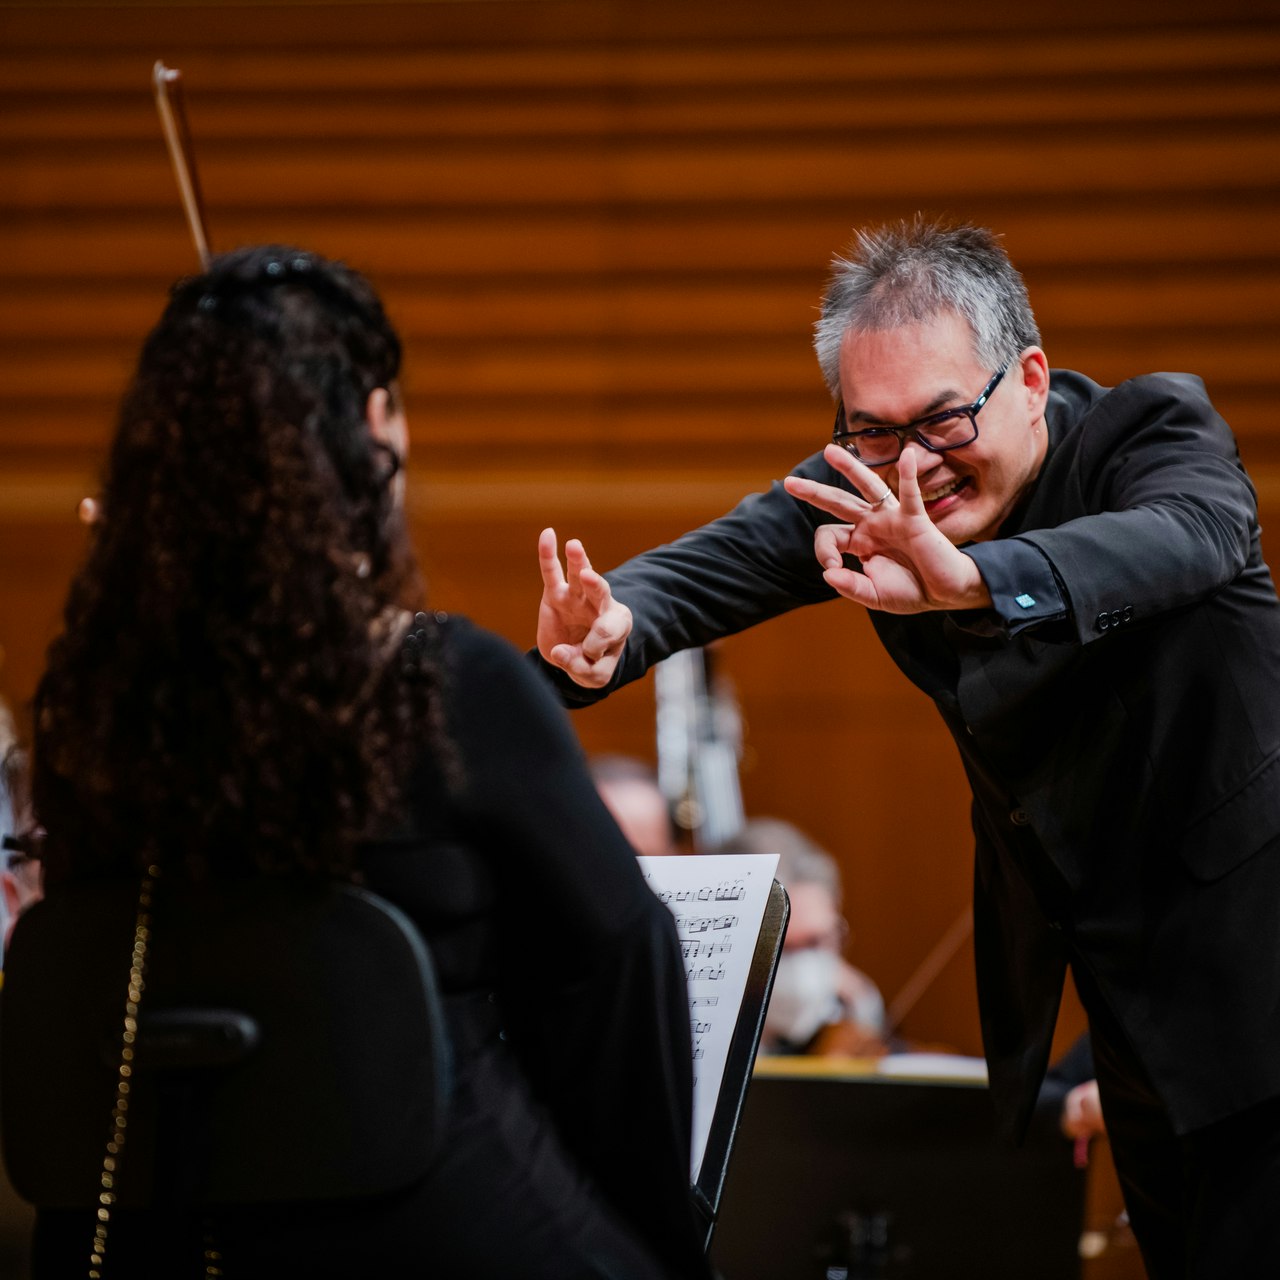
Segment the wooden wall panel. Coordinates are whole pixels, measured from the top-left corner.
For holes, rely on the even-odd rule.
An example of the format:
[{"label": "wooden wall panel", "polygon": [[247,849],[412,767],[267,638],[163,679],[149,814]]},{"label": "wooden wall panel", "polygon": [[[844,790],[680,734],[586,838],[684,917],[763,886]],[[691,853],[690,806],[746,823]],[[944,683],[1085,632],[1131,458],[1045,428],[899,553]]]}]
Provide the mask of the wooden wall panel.
[{"label": "wooden wall panel", "polygon": [[[1198,371],[1235,429],[1260,490],[1270,546],[1280,517],[1280,199],[1280,18],[1251,0],[1049,4],[1016,10],[996,0],[869,6],[834,1],[494,0],[489,3],[305,4],[0,3],[0,645],[0,690],[19,705],[28,698],[82,541],[74,504],[91,487],[133,357],[171,279],[195,267],[150,100],[149,69],[158,56],[183,69],[215,247],[265,240],[300,242],[366,267],[380,284],[407,342],[414,520],[437,600],[528,644],[538,591],[532,544],[545,522],[582,537],[604,565],[709,518],[822,444],[832,412],[807,344],[828,261],[857,225],[924,211],[966,217],[1000,229],[1027,278],[1052,360],[1110,382],[1157,367]],[[833,604],[730,640],[723,651],[748,721],[750,808],[799,820],[843,860],[856,957],[892,994],[965,904],[971,876],[965,790],[953,748],[923,700],[891,669],[857,610]],[[907,1024],[912,1035],[978,1049],[969,956],[963,952]],[[648,682],[575,720],[588,747],[652,752],[652,705]]]}]

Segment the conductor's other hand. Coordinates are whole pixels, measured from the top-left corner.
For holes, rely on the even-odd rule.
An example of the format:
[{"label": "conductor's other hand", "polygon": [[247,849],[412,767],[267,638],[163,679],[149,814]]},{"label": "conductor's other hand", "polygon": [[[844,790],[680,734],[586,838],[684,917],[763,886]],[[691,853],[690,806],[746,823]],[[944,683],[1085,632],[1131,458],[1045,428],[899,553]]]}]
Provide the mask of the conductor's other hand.
[{"label": "conductor's other hand", "polygon": [[559,560],[555,530],[546,528],[539,537],[539,561],[543,585],[537,631],[537,647],[544,660],[564,670],[576,683],[589,688],[599,688],[610,682],[632,626],[631,609],[613,598],[608,582],[592,568],[581,542],[573,538],[566,543],[564,567]]}]

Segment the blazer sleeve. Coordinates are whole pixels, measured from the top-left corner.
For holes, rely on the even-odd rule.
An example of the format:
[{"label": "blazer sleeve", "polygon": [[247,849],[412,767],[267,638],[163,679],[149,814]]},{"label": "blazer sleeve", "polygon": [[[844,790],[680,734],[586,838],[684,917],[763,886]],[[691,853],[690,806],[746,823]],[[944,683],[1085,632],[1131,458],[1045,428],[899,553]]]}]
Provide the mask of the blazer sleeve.
[{"label": "blazer sleeve", "polygon": [[[998,613],[1007,633],[1033,621],[1045,623],[1043,638],[1092,643],[1110,633],[1196,603],[1238,578],[1252,560],[1260,564],[1256,493],[1241,464],[1232,432],[1210,403],[1200,380],[1189,375],[1159,374],[1131,380],[1108,393],[1082,419],[1045,465],[1029,522],[1041,525],[1008,538],[965,548],[992,587]],[[1028,619],[1017,600],[1022,594],[1036,601],[1037,615]]]},{"label": "blazer sleeve", "polygon": [[[644,674],[650,667],[678,651],[703,645],[795,608],[836,598],[824,580],[812,547],[817,526],[835,519],[790,496],[778,481],[765,491],[747,496],[731,512],[669,543],[638,555],[605,575],[615,596],[633,611],[633,629],[612,681],[601,689],[584,689],[559,670],[532,655],[567,706],[589,705]],[[849,489],[848,482],[815,454],[796,467],[794,474]]]}]

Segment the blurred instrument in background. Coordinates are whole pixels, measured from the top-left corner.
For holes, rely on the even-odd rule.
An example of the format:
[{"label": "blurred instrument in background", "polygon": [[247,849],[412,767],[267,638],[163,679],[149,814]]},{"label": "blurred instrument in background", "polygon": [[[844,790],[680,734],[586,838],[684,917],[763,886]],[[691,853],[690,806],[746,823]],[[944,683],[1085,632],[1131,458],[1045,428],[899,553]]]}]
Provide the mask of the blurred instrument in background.
[{"label": "blurred instrument in background", "polygon": [[202,270],[208,270],[211,258],[208,233],[193,147],[185,112],[181,73],[158,60],[153,67],[153,89],[167,147],[190,230]]},{"label": "blurred instrument in background", "polygon": [[674,654],[655,667],[656,724],[658,780],[680,832],[688,834],[695,852],[713,849],[740,833],[745,821],[739,771],[743,750],[743,723],[731,681],[717,669],[713,649],[696,648]]}]

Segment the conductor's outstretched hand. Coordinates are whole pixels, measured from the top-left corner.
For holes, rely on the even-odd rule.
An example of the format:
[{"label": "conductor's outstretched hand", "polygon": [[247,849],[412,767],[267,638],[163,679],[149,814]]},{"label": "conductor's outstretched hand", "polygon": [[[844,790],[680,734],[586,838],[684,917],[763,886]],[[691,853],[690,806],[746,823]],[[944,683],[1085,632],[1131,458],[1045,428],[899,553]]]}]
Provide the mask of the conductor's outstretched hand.
[{"label": "conductor's outstretched hand", "polygon": [[[905,615],[927,611],[990,607],[991,598],[974,561],[953,546],[927,515],[918,483],[914,450],[904,451],[897,466],[898,492],[845,450],[833,444],[826,447],[823,458],[850,481],[856,493],[794,475],[783,482],[788,494],[839,518],[843,523],[817,526],[814,551],[828,584],[840,595],[875,610]],[[860,569],[844,568],[843,555],[858,557]]]},{"label": "conductor's outstretched hand", "polygon": [[571,538],[565,545],[565,566],[559,560],[555,530],[543,529],[539,539],[539,561],[543,585],[537,631],[537,647],[544,660],[564,670],[576,683],[588,688],[599,688],[610,682],[632,627],[631,609],[613,598],[608,582],[593,569],[580,541]]}]

